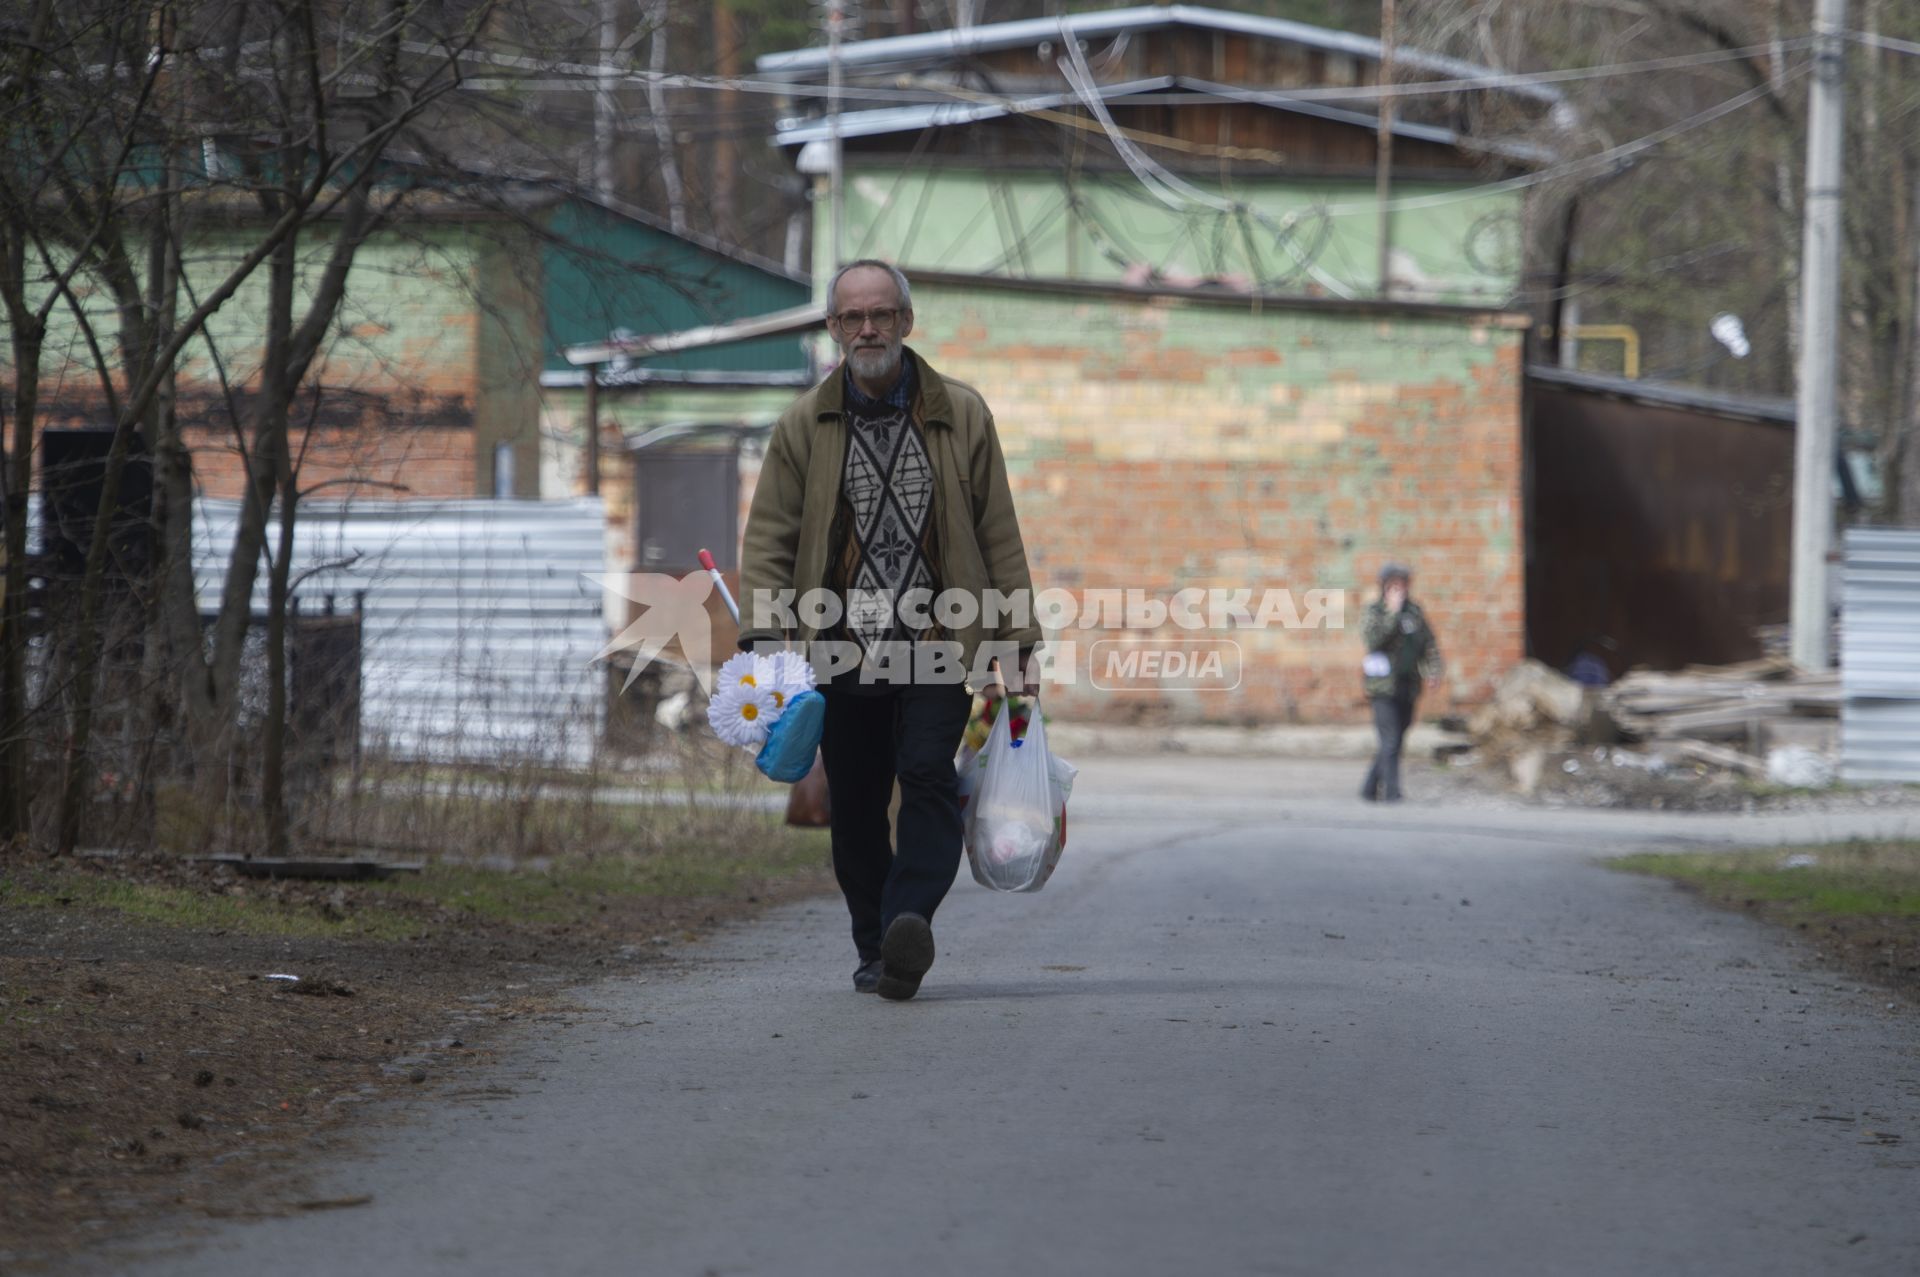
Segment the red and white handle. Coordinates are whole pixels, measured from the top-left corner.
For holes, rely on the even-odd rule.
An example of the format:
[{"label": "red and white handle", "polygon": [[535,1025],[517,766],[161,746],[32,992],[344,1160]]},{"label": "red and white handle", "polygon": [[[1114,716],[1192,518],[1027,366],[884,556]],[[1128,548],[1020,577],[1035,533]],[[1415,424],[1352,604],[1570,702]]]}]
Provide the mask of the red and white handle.
[{"label": "red and white handle", "polygon": [[698,559],[702,567],[708,571],[719,591],[736,625],[740,623],[740,613],[737,603],[718,568],[710,551],[702,548],[698,553]]}]

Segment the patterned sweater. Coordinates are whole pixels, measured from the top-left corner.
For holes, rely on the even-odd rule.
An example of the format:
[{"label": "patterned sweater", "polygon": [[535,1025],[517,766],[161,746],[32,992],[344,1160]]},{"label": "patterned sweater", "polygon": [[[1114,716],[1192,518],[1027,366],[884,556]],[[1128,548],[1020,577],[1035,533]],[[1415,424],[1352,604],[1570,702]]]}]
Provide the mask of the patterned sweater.
[{"label": "patterned sweater", "polygon": [[935,482],[923,429],[916,416],[917,382],[912,355],[904,353],[902,377],[885,399],[874,399],[860,390],[849,375],[846,380],[847,446],[842,468],[841,496],[833,527],[830,585],[848,606],[841,632],[869,654],[881,643],[934,638],[933,630],[910,631],[898,615],[898,600],[909,589],[938,593],[933,512]]}]

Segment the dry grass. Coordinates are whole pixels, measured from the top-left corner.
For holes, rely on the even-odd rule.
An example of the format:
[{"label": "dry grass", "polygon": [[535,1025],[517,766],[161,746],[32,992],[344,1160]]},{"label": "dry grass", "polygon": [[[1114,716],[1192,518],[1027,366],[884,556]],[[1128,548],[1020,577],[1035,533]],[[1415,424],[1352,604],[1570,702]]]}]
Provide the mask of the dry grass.
[{"label": "dry grass", "polygon": [[[653,959],[716,924],[782,901],[832,891],[825,832],[787,828],[777,813],[729,800],[746,791],[784,792],[724,770],[665,776],[612,802],[605,785],[561,784],[549,776],[513,791],[500,775],[391,773],[329,812],[346,830],[389,841],[423,862],[420,873],[349,883],[243,879],[200,858],[208,850],[259,851],[246,821],[201,819],[182,795],[170,800],[166,851],[58,860],[22,855],[0,860],[0,1270],[22,1271],[83,1239],[133,1227],[157,1209],[280,1211],[298,1187],[269,1173],[291,1163],[287,1154],[360,1111],[355,1101],[424,1076],[432,1085],[484,1049],[490,1031],[548,1007],[553,991]],[[192,827],[222,829],[220,839],[195,840]],[[299,984],[264,977],[298,973]]]},{"label": "dry grass", "polygon": [[1667,878],[1691,890],[1710,904],[1751,914],[1806,935],[1826,959],[1920,1001],[1920,842],[1856,842],[1765,850],[1635,855],[1607,862],[1614,868]]}]

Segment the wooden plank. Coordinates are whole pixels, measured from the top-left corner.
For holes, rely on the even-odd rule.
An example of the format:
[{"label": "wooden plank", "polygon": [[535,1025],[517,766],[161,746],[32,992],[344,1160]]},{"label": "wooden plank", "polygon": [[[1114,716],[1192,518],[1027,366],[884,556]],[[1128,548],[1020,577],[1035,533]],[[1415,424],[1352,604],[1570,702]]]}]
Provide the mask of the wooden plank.
[{"label": "wooden plank", "polygon": [[1669,748],[1682,756],[1711,765],[1739,771],[1750,776],[1764,778],[1766,774],[1766,762],[1748,754],[1695,739],[1680,739],[1670,743]]},{"label": "wooden plank", "polygon": [[1787,677],[1792,671],[1791,663],[1783,659],[1772,657],[1763,657],[1724,666],[1696,665],[1684,666],[1679,674],[1697,677],[1744,679],[1767,679]]}]

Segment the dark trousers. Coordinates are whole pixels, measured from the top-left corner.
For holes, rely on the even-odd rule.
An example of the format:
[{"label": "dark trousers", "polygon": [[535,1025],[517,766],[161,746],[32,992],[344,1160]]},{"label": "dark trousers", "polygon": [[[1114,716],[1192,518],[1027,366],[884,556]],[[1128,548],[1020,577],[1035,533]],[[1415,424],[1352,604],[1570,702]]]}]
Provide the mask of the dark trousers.
[{"label": "dark trousers", "polygon": [[1377,750],[1361,791],[1366,798],[1401,799],[1400,766],[1404,738],[1413,721],[1416,693],[1372,697],[1371,704],[1378,742]]},{"label": "dark trousers", "polygon": [[[962,826],[954,760],[971,710],[971,695],[960,685],[932,685],[857,692],[822,689],[827,700],[821,750],[829,788],[832,861],[851,916],[852,936],[862,962],[878,958],[884,929],[901,913],[915,913],[930,920],[955,879],[962,851]],[[895,779],[901,789],[897,852],[890,843],[889,810]]]}]

